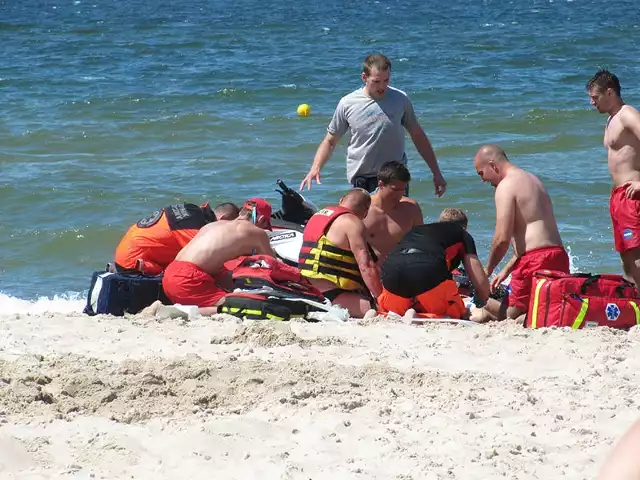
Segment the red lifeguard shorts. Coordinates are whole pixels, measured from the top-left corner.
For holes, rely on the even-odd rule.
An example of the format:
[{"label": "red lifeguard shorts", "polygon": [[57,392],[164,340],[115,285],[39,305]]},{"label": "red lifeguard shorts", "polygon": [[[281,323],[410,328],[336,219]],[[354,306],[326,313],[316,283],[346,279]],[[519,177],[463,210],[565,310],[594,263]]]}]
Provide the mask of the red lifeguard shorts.
[{"label": "red lifeguard shorts", "polygon": [[[228,293],[216,285],[214,278],[194,264],[189,262],[179,261],[174,261],[167,266],[164,273],[162,285],[165,293],[171,302],[186,305],[196,305],[199,307],[206,307],[213,306]],[[218,276],[225,275],[228,271],[225,268]]]},{"label": "red lifeguard shorts", "polygon": [[569,273],[570,267],[570,263],[568,255],[563,247],[559,246],[552,246],[548,247],[542,247],[530,250],[518,259],[511,273],[511,280],[509,285],[508,306],[527,310],[529,305],[529,301],[533,275],[535,271],[546,269]]},{"label": "red lifeguard shorts", "polygon": [[383,288],[383,291],[377,300],[379,308],[384,312],[393,312],[403,316],[409,308],[414,308],[417,313],[428,314],[435,318],[446,317],[459,319],[463,318],[466,310],[463,300],[459,294],[456,282],[452,280],[445,280],[437,286],[413,298],[407,298],[396,295]]},{"label": "red lifeguard shorts", "polygon": [[626,187],[621,186],[612,189],[610,200],[610,212],[613,230],[615,250],[620,253],[640,247],[640,200],[625,198]]}]

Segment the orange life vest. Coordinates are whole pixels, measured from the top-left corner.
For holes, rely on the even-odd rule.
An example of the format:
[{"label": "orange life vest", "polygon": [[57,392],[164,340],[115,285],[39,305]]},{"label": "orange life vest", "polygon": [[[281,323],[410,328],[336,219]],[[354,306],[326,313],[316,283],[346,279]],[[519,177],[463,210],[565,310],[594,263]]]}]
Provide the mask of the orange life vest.
[{"label": "orange life vest", "polygon": [[125,269],[136,270],[138,260],[143,260],[144,273],[154,275],[161,273],[175,258],[181,249],[189,243],[203,226],[216,220],[215,215],[208,203],[202,206],[188,203],[171,205],[156,211],[131,226],[118,245],[115,255],[115,263],[121,268]]}]

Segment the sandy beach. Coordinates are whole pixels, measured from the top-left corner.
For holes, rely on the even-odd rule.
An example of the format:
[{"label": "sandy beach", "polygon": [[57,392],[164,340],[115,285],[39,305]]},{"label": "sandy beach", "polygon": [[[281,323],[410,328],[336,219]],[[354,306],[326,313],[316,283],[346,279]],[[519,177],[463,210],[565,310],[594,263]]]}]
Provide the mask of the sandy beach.
[{"label": "sandy beach", "polygon": [[191,321],[53,314],[0,316],[0,479],[72,478],[77,479],[309,479],[342,478],[407,479],[593,479],[612,444],[639,415],[640,328],[625,332],[603,328],[575,332],[557,329],[530,331],[510,323],[475,327],[434,324],[417,327],[377,319],[349,323],[245,322],[223,315]]}]

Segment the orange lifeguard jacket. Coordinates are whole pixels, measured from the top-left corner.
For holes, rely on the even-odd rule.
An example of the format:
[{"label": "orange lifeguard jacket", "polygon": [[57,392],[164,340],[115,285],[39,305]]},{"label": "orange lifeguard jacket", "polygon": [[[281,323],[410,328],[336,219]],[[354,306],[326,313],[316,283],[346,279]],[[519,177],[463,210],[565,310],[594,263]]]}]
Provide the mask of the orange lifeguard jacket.
[{"label": "orange lifeguard jacket", "polygon": [[116,250],[115,257],[115,263],[119,269],[136,270],[138,261],[142,260],[144,266],[143,270],[145,274],[156,275],[162,272],[175,258],[181,249],[189,243],[203,226],[216,220],[215,215],[208,203],[201,206],[188,203],[171,205],[155,212],[132,225],[121,240]]}]

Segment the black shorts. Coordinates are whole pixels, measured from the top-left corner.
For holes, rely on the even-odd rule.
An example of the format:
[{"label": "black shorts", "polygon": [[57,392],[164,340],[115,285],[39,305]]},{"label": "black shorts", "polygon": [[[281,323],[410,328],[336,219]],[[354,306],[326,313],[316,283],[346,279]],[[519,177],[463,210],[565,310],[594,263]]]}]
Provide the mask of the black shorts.
[{"label": "black shorts", "polygon": [[118,264],[118,263],[114,262],[115,269],[117,273],[128,275],[141,275],[141,273],[138,269],[133,269],[125,268]]},{"label": "black shorts", "polygon": [[395,253],[389,256],[382,265],[381,274],[382,285],[389,292],[404,298],[413,298],[436,287],[444,281],[452,278],[445,259],[431,256],[421,253]]},{"label": "black shorts", "polygon": [[354,293],[358,294],[363,297],[363,298],[372,302],[375,300],[371,294],[367,289],[363,288],[356,290],[347,290],[339,288],[333,288],[322,293],[324,297],[332,302],[340,295],[344,293]]}]

